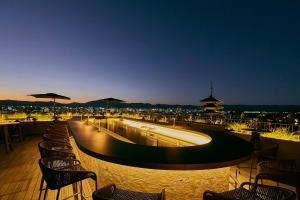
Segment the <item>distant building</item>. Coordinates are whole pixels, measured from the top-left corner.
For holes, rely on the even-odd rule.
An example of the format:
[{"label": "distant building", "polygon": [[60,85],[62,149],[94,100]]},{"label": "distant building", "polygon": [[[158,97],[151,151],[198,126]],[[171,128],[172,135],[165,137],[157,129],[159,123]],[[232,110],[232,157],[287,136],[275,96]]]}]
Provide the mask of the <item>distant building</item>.
[{"label": "distant building", "polygon": [[213,96],[213,86],[211,82],[210,92],[210,96],[206,98],[201,100],[200,102],[202,103],[203,111],[203,115],[209,117],[218,116],[223,115],[223,111],[222,113],[223,107],[221,106],[224,102],[224,101],[217,99]]}]

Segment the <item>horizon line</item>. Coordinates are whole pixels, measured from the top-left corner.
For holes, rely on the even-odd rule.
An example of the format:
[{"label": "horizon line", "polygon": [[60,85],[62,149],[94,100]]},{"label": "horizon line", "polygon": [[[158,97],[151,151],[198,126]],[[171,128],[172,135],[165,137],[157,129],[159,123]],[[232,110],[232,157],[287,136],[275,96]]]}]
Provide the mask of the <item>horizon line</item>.
[{"label": "horizon line", "polygon": [[[223,106],[300,106],[300,104],[246,104],[241,103],[237,104],[223,104]],[[203,105],[191,104],[175,104],[161,103],[157,103],[139,102],[124,102],[120,104],[142,104],[159,105],[172,105],[189,106],[201,106]],[[0,99],[0,101],[16,101],[31,102],[35,103],[36,102],[43,102],[47,103],[50,102],[54,102],[52,101],[38,101],[24,100],[6,99]],[[76,101],[68,103],[69,102],[57,102],[55,103],[64,104],[69,104],[76,103],[85,104],[94,101],[101,101],[99,100],[90,100],[92,101],[80,102],[76,102]],[[64,101],[66,101],[65,99]]]}]

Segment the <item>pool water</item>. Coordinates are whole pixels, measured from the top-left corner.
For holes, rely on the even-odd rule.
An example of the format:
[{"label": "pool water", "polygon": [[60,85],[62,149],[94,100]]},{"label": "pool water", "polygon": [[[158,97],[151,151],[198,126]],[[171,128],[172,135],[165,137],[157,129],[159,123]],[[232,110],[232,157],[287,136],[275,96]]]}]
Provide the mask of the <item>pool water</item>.
[{"label": "pool water", "polygon": [[202,133],[193,131],[186,131],[173,129],[153,124],[124,119],[125,120],[119,119],[109,119],[106,128],[111,131],[137,144],[152,146],[161,146],[172,147],[189,146],[200,145],[208,143],[212,140],[210,137]]}]

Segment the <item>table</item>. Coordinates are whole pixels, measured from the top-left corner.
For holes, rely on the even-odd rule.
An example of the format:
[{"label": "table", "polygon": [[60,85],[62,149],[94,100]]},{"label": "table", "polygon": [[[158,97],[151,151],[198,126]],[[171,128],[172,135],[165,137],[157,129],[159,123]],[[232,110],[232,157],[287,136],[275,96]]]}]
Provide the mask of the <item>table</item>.
[{"label": "table", "polygon": [[3,134],[4,142],[6,153],[8,153],[13,150],[13,149],[10,139],[9,133],[8,131],[8,127],[11,125],[15,125],[20,123],[18,122],[7,122],[3,123],[0,123],[0,127],[3,127]]}]

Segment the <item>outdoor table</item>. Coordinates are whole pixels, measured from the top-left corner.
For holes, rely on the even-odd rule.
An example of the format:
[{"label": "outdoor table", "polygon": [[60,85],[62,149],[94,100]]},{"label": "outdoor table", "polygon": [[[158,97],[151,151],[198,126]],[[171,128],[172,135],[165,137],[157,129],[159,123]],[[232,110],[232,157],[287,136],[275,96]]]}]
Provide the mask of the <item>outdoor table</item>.
[{"label": "outdoor table", "polygon": [[8,153],[13,150],[13,148],[11,144],[10,138],[8,130],[8,126],[13,125],[19,124],[19,122],[6,122],[4,123],[0,123],[0,127],[3,127],[3,134],[4,142],[6,153]]}]

